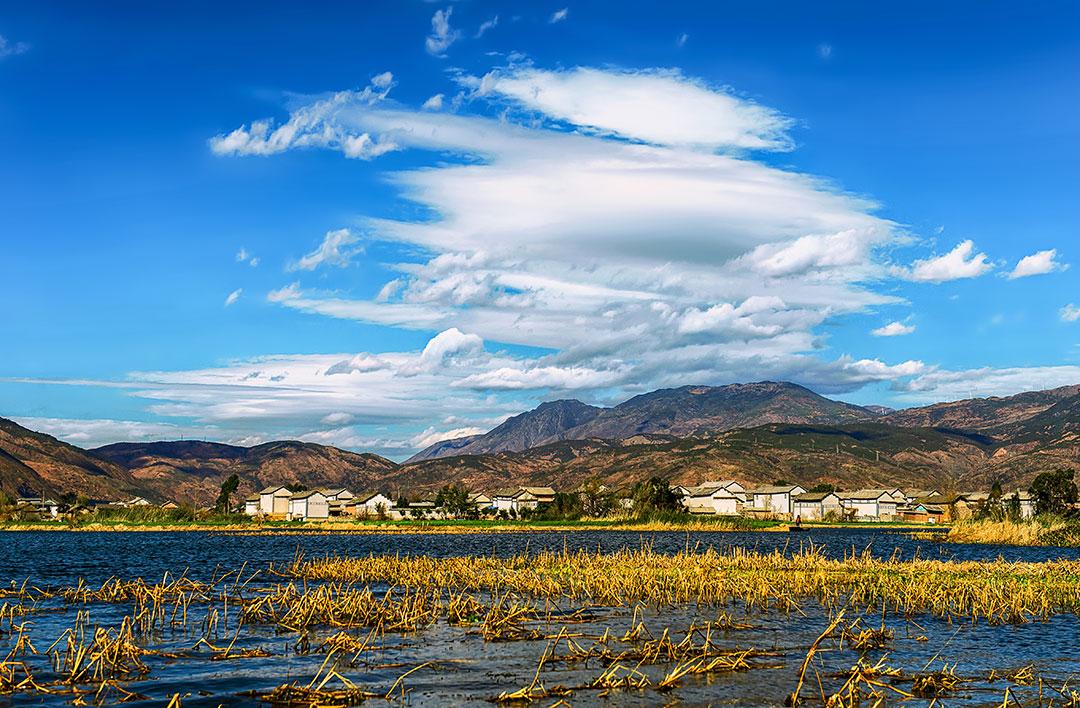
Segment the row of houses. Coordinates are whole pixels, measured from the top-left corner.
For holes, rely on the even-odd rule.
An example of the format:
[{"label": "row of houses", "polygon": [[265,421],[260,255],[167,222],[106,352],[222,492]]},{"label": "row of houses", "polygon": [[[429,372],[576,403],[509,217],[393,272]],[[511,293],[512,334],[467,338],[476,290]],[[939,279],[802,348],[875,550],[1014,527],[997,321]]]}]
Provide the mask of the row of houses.
[{"label": "row of houses", "polygon": [[[435,494],[429,494],[404,505],[397,504],[388,496],[380,492],[372,491],[356,494],[346,489],[318,489],[293,492],[285,484],[268,487],[244,499],[243,512],[249,515],[292,520],[318,520],[336,517],[369,517],[376,516],[393,519],[403,518],[410,514],[441,514]],[[481,514],[520,513],[554,501],[556,492],[551,487],[521,486],[501,490],[490,496],[482,492],[469,493],[468,502]]]},{"label": "row of houses", "polygon": [[251,516],[262,516],[301,520],[314,519],[327,519],[333,516],[368,516],[386,514],[393,506],[393,500],[380,492],[366,492],[358,495],[344,488],[318,489],[294,492],[284,485],[274,485],[245,498],[243,512]]},{"label": "row of houses", "polygon": [[[672,488],[691,514],[739,515],[779,517],[810,521],[828,518],[849,518],[857,520],[904,521],[931,523],[951,521],[968,517],[989,499],[989,492],[978,492],[944,495],[935,489],[893,488],[811,492],[799,485],[771,485],[747,489],[735,480],[707,481],[695,486],[676,486]],[[1021,518],[1029,518],[1035,515],[1034,499],[1028,491],[1016,490],[1002,495],[1005,502],[1015,499]]]}]

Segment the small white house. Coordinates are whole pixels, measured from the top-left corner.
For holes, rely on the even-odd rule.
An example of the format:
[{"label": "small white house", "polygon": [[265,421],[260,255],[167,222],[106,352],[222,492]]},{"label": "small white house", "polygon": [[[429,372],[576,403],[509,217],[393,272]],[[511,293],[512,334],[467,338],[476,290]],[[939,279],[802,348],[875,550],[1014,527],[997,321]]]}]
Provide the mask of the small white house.
[{"label": "small white house", "polygon": [[833,492],[810,492],[793,497],[793,515],[807,521],[821,520],[831,513],[838,513],[842,512],[840,496]]},{"label": "small white house", "polygon": [[277,485],[268,487],[259,493],[260,501],[260,512],[265,515],[286,516],[289,512],[289,501],[292,493],[288,488],[283,485]]},{"label": "small white house", "polygon": [[743,502],[743,496],[723,487],[703,486],[689,488],[689,493],[682,501],[691,513],[698,514],[739,515]]},{"label": "small white house", "polygon": [[748,490],[746,494],[753,510],[760,512],[764,511],[776,514],[792,514],[793,508],[793,497],[804,494],[808,491],[799,485],[775,485],[773,486],[766,486]]},{"label": "small white house", "polygon": [[526,509],[535,509],[540,504],[553,502],[555,493],[551,487],[522,487],[506,489],[497,492],[493,500],[495,508],[500,511],[512,511],[519,512]]},{"label": "small white house", "polygon": [[480,511],[482,512],[493,507],[493,499],[489,496],[482,492],[469,493],[469,502]]},{"label": "small white house", "polygon": [[877,489],[870,489],[844,493],[840,494],[842,506],[858,520],[895,520],[899,503],[889,490]]},{"label": "small white house", "polygon": [[260,501],[260,494],[253,494],[245,499],[244,504],[244,514],[251,516],[255,516],[259,514],[261,510]]},{"label": "small white house", "polygon": [[350,509],[358,516],[366,516],[377,515],[381,509],[383,513],[387,513],[393,505],[393,500],[387,496],[379,492],[365,492],[358,495],[354,496],[348,503]]},{"label": "small white house", "polygon": [[706,481],[701,483],[698,487],[709,487],[719,489],[724,489],[736,495],[741,495],[745,494],[745,487],[735,480],[720,480],[716,481]]},{"label": "small white house", "polygon": [[345,503],[349,502],[355,498],[354,494],[348,490],[343,488],[325,488],[320,490],[326,495],[328,501],[335,502],[341,502]]},{"label": "small white house", "polygon": [[300,492],[290,496],[288,502],[288,520],[321,520],[329,518],[329,501],[324,493],[318,489],[304,492]]}]

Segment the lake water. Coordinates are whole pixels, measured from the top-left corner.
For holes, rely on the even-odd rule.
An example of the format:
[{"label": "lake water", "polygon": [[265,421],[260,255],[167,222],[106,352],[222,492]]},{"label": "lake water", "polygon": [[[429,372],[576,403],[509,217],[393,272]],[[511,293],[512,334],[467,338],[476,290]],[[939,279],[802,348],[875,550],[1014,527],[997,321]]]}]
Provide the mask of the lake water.
[{"label": "lake water", "polygon": [[[447,535],[228,535],[208,533],[88,533],[36,532],[0,533],[0,587],[23,583],[56,589],[83,581],[96,586],[110,578],[160,580],[166,572],[207,580],[246,564],[249,569],[289,563],[299,552],[311,558],[327,555],[409,554],[442,557],[483,554],[501,556],[567,548],[610,551],[647,544],[659,552],[738,547],[768,552],[779,548],[792,553],[811,544],[834,557],[867,550],[880,557],[1025,561],[1080,559],[1080,549],[1007,547],[942,544],[875,529],[814,529],[801,533],[721,533],[547,532]],[[885,620],[897,637],[889,648],[866,654],[872,662],[887,654],[887,663],[911,672],[955,664],[957,675],[982,678],[949,695],[944,704],[1000,705],[1008,681],[985,682],[989,670],[1015,670],[1032,663],[1048,682],[1062,682],[1080,671],[1080,623],[1074,615],[1057,615],[1048,621],[1012,626],[958,625],[926,616]],[[359,685],[383,692],[411,667],[434,662],[406,677],[404,702],[413,705],[486,705],[501,692],[528,685],[549,642],[544,639],[495,643],[441,622],[412,634],[387,634],[370,657],[340,672]],[[723,648],[765,651],[751,671],[687,678],[676,690],[662,694],[654,690],[579,691],[566,700],[573,705],[780,705],[791,690],[807,648],[829,622],[824,610],[812,605],[797,616],[778,612],[745,616],[750,628],[719,632],[712,639]],[[294,652],[299,635],[270,627],[246,627],[235,648],[263,648],[272,656],[228,661],[146,658],[152,672],[144,679],[123,684],[148,699],[131,704],[163,705],[174,692],[184,694],[183,706],[256,705],[249,691],[267,691],[294,680],[305,684],[318,673],[326,654]],[[76,609],[54,604],[50,611],[25,615],[26,626],[37,649],[44,650],[71,624]],[[683,627],[717,618],[716,608],[681,607],[643,612],[645,627]],[[598,675],[604,667],[587,663],[546,668],[543,683],[580,686]],[[594,627],[625,633],[634,622],[632,608],[595,608]],[[198,635],[182,631],[158,633],[145,641],[156,648],[173,651],[190,650]],[[99,604],[90,606],[91,623],[114,627],[131,606]],[[67,704],[71,698],[20,693],[0,697],[0,705]],[[837,672],[853,665],[861,654],[848,649],[823,650],[823,661]],[[337,630],[327,628],[307,633],[313,646]],[[228,644],[234,629],[222,629],[220,643]],[[563,626],[537,627],[544,634],[557,634]],[[1030,699],[1036,689],[1015,689]],[[929,700],[913,699],[910,705],[927,705]],[[587,635],[589,627],[574,627]]]}]

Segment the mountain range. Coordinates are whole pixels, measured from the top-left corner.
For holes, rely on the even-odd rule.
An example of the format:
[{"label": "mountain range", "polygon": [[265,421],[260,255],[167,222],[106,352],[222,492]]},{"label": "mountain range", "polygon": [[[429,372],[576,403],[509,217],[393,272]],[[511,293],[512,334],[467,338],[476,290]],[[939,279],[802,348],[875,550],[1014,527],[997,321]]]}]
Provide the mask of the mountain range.
[{"label": "mountain range", "polygon": [[808,485],[827,482],[846,487],[898,485],[958,489],[982,488],[999,479],[1008,484],[1025,484],[1040,471],[1060,467],[1080,469],[1080,386],[939,404],[896,411],[879,406],[861,407],[829,399],[798,385],[779,381],[719,386],[687,386],[644,393],[607,409],[572,400],[551,401],[511,418],[486,433],[437,443],[400,464],[379,456],[297,441],[282,441],[247,447],[200,441],[117,443],[87,451],[0,418],[0,488],[10,495],[79,493],[95,499],[114,499],[138,494],[159,502],[166,499],[203,505],[213,502],[223,479],[237,473],[241,495],[274,483],[378,489],[394,494],[427,492],[451,482],[489,491],[508,485],[529,483],[571,488],[592,477],[617,487],[657,475],[682,483],[730,476],[747,483],[770,483],[780,478]]}]

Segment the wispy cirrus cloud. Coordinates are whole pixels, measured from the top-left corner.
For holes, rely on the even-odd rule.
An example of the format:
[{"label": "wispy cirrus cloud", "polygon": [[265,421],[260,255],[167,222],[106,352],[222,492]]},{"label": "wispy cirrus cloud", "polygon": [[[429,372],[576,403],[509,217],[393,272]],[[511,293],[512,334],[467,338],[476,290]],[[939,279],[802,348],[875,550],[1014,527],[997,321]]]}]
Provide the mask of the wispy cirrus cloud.
[{"label": "wispy cirrus cloud", "polygon": [[492,18],[481,23],[478,28],[474,38],[478,39],[484,36],[484,34],[498,26],[499,22],[499,15],[492,16]]},{"label": "wispy cirrus cloud", "polygon": [[20,41],[14,42],[9,40],[0,34],[0,60],[10,57],[26,53],[31,49],[28,43]]},{"label": "wispy cirrus cloud", "polygon": [[288,270],[301,270],[311,271],[325,264],[340,267],[348,266],[354,256],[362,252],[362,247],[357,245],[359,238],[347,228],[343,228],[326,232],[319,246],[289,265]]},{"label": "wispy cirrus cloud", "polygon": [[444,57],[450,46],[460,38],[461,32],[451,27],[450,22],[453,10],[453,6],[449,6],[444,9],[436,11],[431,20],[431,32],[425,40],[425,48],[428,53],[437,57]]}]

